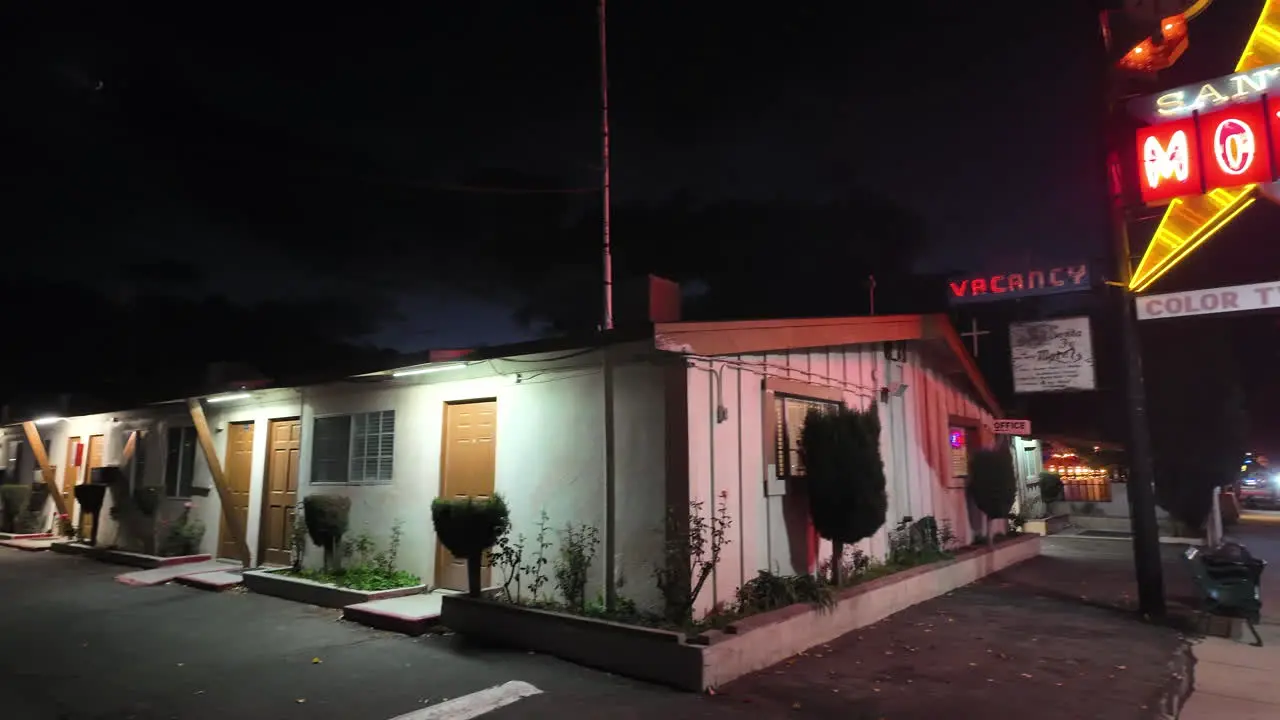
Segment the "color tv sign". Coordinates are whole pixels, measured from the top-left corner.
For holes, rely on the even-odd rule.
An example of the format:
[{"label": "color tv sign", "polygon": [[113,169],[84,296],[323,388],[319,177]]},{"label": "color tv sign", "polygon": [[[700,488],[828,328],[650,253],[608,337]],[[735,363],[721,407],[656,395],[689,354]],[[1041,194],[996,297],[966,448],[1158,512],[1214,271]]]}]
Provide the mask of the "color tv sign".
[{"label": "color tv sign", "polygon": [[1141,196],[1145,203],[1155,203],[1182,196],[1196,195],[1218,188],[1226,188],[1270,182],[1277,178],[1277,152],[1280,148],[1272,138],[1280,138],[1280,103],[1271,103],[1264,94],[1261,99],[1205,112],[1196,111],[1189,117],[1142,128],[1136,132]]}]

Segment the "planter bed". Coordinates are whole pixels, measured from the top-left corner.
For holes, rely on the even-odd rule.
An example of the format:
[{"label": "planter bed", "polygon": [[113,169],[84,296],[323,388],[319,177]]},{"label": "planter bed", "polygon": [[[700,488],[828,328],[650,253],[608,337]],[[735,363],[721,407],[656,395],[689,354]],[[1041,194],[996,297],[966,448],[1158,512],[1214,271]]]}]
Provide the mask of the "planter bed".
[{"label": "planter bed", "polygon": [[1043,518],[1026,520],[1024,526],[1025,533],[1034,533],[1042,536],[1056,534],[1061,532],[1070,526],[1070,515],[1061,514]]},{"label": "planter bed", "polygon": [[210,554],[202,554],[167,557],[130,552],[116,549],[95,547],[76,542],[53,543],[50,549],[65,554],[81,555],[105,562],[145,569],[151,569],[191,563],[207,562],[212,559]]},{"label": "planter bed", "polygon": [[833,607],[823,610],[809,604],[797,604],[745,618],[726,627],[689,638],[683,633],[640,627],[458,595],[443,597],[441,623],[454,632],[491,642],[552,655],[611,672],[695,692],[722,685],[734,679],[775,664],[805,650],[881,620],[908,607],[952,591],[1041,553],[1041,536],[1025,535],[998,543],[993,547],[963,549],[953,558],[870,580],[839,591]]},{"label": "planter bed", "polygon": [[308,604],[331,608],[343,608],[349,605],[422,593],[427,591],[428,585],[418,585],[387,590],[367,591],[357,590],[286,575],[281,570],[255,570],[243,572],[242,577],[244,586],[253,592]]}]

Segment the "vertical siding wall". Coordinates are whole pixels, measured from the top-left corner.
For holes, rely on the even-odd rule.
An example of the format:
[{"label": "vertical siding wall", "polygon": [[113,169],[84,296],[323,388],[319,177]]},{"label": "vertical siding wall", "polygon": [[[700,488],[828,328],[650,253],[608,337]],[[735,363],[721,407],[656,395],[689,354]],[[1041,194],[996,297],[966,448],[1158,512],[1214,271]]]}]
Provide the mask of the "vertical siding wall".
[{"label": "vertical siding wall", "polygon": [[[860,408],[877,405],[882,426],[881,445],[890,502],[886,526],[859,545],[864,552],[881,559],[887,552],[887,529],[908,515],[917,519],[928,514],[951,522],[956,534],[967,543],[972,537],[963,487],[950,487],[949,422],[952,416],[971,418],[975,424],[990,427],[990,415],[963,391],[926,362],[913,346],[900,361],[888,360],[879,344],[785,352],[778,354],[689,358],[688,382],[690,498],[713,508],[725,497],[734,526],[713,580],[699,599],[699,609],[704,612],[718,603],[731,603],[738,587],[761,570],[782,574],[810,573],[815,567],[807,566],[807,542],[796,534],[797,518],[787,518],[785,498],[766,489],[773,470],[772,398],[765,388],[766,379],[776,378],[839,391],[848,406]],[[909,388],[902,397],[879,401],[879,388],[905,382]],[[830,544],[824,540],[817,551],[819,559],[830,556]],[[717,405],[727,409],[727,419],[717,423]]]}]

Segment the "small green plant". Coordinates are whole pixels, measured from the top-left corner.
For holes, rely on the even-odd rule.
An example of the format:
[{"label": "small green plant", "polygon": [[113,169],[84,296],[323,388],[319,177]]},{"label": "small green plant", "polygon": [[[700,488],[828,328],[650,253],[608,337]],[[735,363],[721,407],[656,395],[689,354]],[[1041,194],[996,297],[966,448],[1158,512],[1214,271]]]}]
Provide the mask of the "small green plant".
[{"label": "small green plant", "polygon": [[2,484],[0,488],[0,531],[13,533],[19,531],[19,519],[28,508],[32,492],[31,485],[25,484]]},{"label": "small green plant", "polygon": [[722,490],[715,511],[704,516],[703,511],[705,503],[699,500],[690,500],[687,518],[678,518],[674,512],[669,513],[663,565],[654,570],[656,584],[664,600],[664,610],[669,621],[679,625],[688,625],[692,620],[693,609],[705,583],[719,564],[723,550],[729,543],[728,530],[733,526],[728,511],[728,494]]},{"label": "small green plant", "polygon": [[291,567],[295,572],[302,569],[307,544],[308,532],[304,516],[304,503],[298,502],[295,509],[290,539],[290,551]]},{"label": "small green plant", "polygon": [[948,519],[944,519],[940,525],[938,533],[938,545],[940,550],[945,553],[950,552],[959,544],[959,540],[953,529],[952,522]]},{"label": "small green plant", "polygon": [[388,547],[386,551],[380,552],[375,555],[375,566],[384,573],[395,573],[398,561],[398,555],[403,537],[403,523],[402,519],[396,519],[392,524],[389,536]]},{"label": "small green plant", "polygon": [[344,563],[353,564],[359,567],[364,567],[370,565],[377,548],[368,534],[363,532],[351,537],[345,538],[342,542],[342,555]]},{"label": "small green plant", "polygon": [[501,588],[505,601],[520,604],[522,596],[523,559],[524,547],[526,540],[523,534],[513,539],[511,530],[509,526],[506,532],[500,537],[491,552],[492,562],[498,567],[502,577]]},{"label": "small green plant", "polygon": [[340,569],[339,549],[342,536],[347,532],[349,526],[350,498],[342,496],[326,494],[312,494],[304,499],[304,516],[308,532],[313,542],[324,550],[324,566],[327,571],[334,572]]},{"label": "small green plant", "polygon": [[530,594],[530,601],[537,602],[540,598],[542,590],[550,580],[546,573],[549,560],[546,555],[547,551],[551,546],[549,517],[544,509],[540,515],[537,534],[534,539],[534,546],[528,562],[520,568],[520,575],[528,580],[526,587]]},{"label": "small green plant", "polygon": [[799,603],[807,603],[816,605],[821,608],[830,608],[834,603],[833,587],[813,575],[780,576],[761,570],[757,576],[739,588],[736,598],[736,612],[743,615],[757,614]]},{"label": "small green plant", "polygon": [[563,595],[566,606],[572,611],[581,613],[586,605],[586,586],[588,581],[590,567],[594,559],[599,542],[598,530],[593,526],[583,524],[576,526],[570,523],[566,525],[561,537],[560,557],[555,564],[554,572],[556,579],[556,586]]},{"label": "small green plant", "polygon": [[[846,546],[842,558],[842,566],[838,574],[842,586],[853,584],[862,578],[871,566],[871,559],[859,548],[852,546]],[[821,578],[827,578],[838,577],[831,569],[832,557],[826,557],[819,564],[817,575]]]},{"label": "small green plant", "polygon": [[172,523],[167,525],[168,530],[161,548],[161,555],[168,557],[174,557],[192,555],[198,552],[206,529],[202,522],[189,516],[194,505],[190,502],[186,502],[181,516]]},{"label": "small green plant", "polygon": [[479,597],[481,590],[481,567],[484,553],[496,544],[509,527],[509,511],[502,497],[496,494],[488,498],[436,498],[432,504],[432,515],[434,527],[441,543],[456,557],[465,558],[467,563],[469,596]]}]

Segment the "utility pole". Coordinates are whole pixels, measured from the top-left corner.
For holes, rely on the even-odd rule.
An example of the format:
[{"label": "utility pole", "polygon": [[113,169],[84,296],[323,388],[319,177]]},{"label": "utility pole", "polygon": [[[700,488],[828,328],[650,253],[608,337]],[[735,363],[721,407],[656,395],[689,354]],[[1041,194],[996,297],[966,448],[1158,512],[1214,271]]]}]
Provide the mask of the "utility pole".
[{"label": "utility pole", "polygon": [[611,217],[610,180],[610,147],[608,98],[606,0],[598,0],[598,28],[600,52],[602,195],[603,216],[602,231],[603,308],[602,333],[606,334],[602,348],[602,362],[604,413],[603,421],[604,469],[604,531],[603,544],[605,604],[607,610],[615,610],[617,602],[616,571],[616,457],[615,434],[615,388],[612,352],[607,336],[614,328],[612,266],[610,227]]},{"label": "utility pole", "polygon": [[610,127],[609,121],[606,4],[606,0],[598,0],[598,29],[600,52],[601,133],[602,143],[602,197],[603,213],[602,236],[603,303],[603,318],[602,327],[606,332],[614,328],[612,261],[610,227],[611,221]]},{"label": "utility pole", "polygon": [[1128,288],[1132,273],[1132,261],[1128,230],[1128,215],[1118,164],[1123,148],[1121,140],[1124,125],[1122,121],[1123,76],[1112,59],[1109,11],[1104,10],[1099,15],[1106,66],[1104,93],[1106,156],[1108,171],[1110,229],[1116,276],[1114,286],[1108,288],[1113,294],[1125,370],[1124,399],[1128,416],[1130,476],[1128,487],[1133,547],[1140,613],[1150,617],[1163,617],[1166,611],[1166,603],[1161,554],[1155,511],[1154,484],[1154,465],[1146,405],[1146,394],[1135,306]]}]

